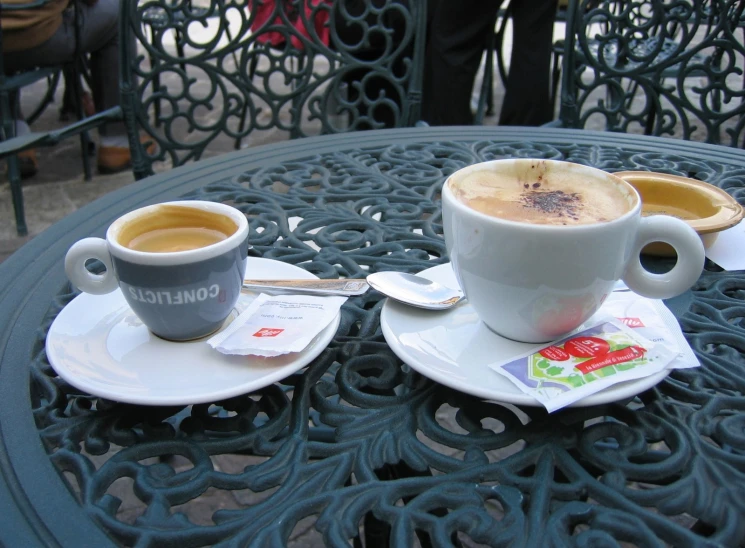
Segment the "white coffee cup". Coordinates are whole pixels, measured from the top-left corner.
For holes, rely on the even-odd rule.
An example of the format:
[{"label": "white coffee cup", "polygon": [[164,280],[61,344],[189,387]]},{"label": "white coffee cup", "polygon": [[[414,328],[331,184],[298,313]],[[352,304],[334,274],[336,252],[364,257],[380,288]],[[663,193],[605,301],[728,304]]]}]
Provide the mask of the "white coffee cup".
[{"label": "white coffee cup", "polygon": [[[687,290],[700,276],[704,261],[704,248],[697,233],[680,219],[660,215],[642,218],[640,195],[628,182],[603,171],[582,165],[551,160],[507,159],[476,164],[454,172],[444,184],[442,195],[443,225],[446,245],[457,280],[481,320],[497,334],[514,340],[534,343],[555,340],[573,331],[597,311],[618,280],[623,280],[632,291],[649,298],[670,298]],[[621,191],[627,211],[609,220],[584,224],[554,225],[501,218],[481,212],[466,204],[461,187],[470,183],[466,176],[484,170],[515,179],[515,185],[531,190],[536,181],[548,182],[554,179],[591,181],[593,185],[614,185],[615,192]],[[677,263],[668,273],[656,274],[645,270],[640,262],[640,251],[649,243],[659,241],[669,243],[677,252]]]}]

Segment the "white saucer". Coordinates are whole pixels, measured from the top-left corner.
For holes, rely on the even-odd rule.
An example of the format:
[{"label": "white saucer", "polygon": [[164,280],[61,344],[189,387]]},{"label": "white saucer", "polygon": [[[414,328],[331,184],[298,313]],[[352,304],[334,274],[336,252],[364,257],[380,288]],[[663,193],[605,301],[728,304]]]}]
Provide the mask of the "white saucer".
[{"label": "white saucer", "polygon": [[[73,386],[90,394],[121,402],[149,405],[180,405],[210,402],[254,391],[284,378],[305,366],[320,354],[333,338],[340,322],[340,314],[320,333],[304,351],[271,358],[248,356],[227,356],[211,348],[204,340],[177,343],[164,340],[152,335],[128,306],[120,290],[99,297],[83,293],[68,304],[53,322],[46,340],[46,351],[49,362],[61,378]],[[317,278],[312,274],[296,266],[272,260],[248,257],[247,277],[256,279]],[[236,306],[237,311],[243,311],[256,296],[242,294]]]},{"label": "white saucer", "polygon": [[[527,406],[541,406],[538,401],[522,392],[508,379],[490,368],[489,363],[500,363],[528,352],[535,344],[521,343],[501,337],[490,330],[481,322],[473,309],[467,301],[449,310],[438,312],[422,310],[387,299],[381,314],[381,326],[386,341],[399,358],[419,373],[441,384],[469,394],[489,400]],[[603,404],[629,398],[655,385],[670,373],[668,369],[654,375],[614,385],[572,404],[576,407]],[[444,264],[422,271],[419,275],[450,287],[459,287],[450,264]],[[597,314],[603,314],[602,308]]]}]

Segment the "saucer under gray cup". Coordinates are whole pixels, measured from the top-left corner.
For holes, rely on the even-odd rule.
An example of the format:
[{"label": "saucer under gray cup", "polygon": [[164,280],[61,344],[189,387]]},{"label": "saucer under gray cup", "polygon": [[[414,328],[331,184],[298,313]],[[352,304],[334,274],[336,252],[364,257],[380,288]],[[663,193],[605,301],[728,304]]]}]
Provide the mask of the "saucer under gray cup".
[{"label": "saucer under gray cup", "polygon": [[[704,262],[704,248],[697,233],[680,219],[662,215],[642,217],[641,198],[633,186],[616,176],[594,168],[567,162],[529,159],[506,159],[475,164],[454,172],[444,184],[442,194],[443,225],[446,245],[458,283],[480,318],[493,332],[516,341],[539,343],[558,339],[576,329],[597,311],[618,280],[623,280],[631,290],[643,296],[658,299],[673,297],[687,290],[700,276]],[[478,171],[489,171],[499,177],[514,178],[515,186],[528,192],[549,187],[553,177],[563,180],[579,179],[597,185],[612,185],[613,192],[621,191],[627,202],[626,212],[607,221],[562,226],[502,219],[473,209],[456,195],[474,178],[470,175]],[[658,241],[669,243],[677,251],[678,261],[670,272],[655,274],[644,269],[639,258],[643,246]]]},{"label": "saucer under gray cup", "polygon": [[[108,293],[120,288],[130,307],[151,332],[165,339],[176,341],[186,341],[206,336],[218,330],[232,311],[238,299],[245,274],[248,244],[248,223],[244,214],[235,208],[222,204],[203,201],[179,201],[148,206],[131,212],[117,219],[107,230],[106,239],[86,238],[74,244],[67,253],[65,261],[66,274],[72,283],[82,291],[96,295]],[[172,213],[177,208],[193,209],[206,214],[226,217],[234,223],[235,229],[222,240],[207,246],[183,251],[161,252],[138,251],[125,246],[119,241],[122,231],[137,224],[138,220],[156,218],[160,208],[165,207]],[[105,265],[106,271],[101,275],[90,273],[84,265],[91,259],[97,259]]]}]

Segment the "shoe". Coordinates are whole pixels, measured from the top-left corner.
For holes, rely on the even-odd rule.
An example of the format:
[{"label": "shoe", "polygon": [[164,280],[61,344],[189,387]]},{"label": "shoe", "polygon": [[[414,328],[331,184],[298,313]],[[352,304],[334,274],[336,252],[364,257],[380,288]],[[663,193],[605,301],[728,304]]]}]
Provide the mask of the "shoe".
[{"label": "shoe", "polygon": [[131,167],[131,153],[129,147],[103,146],[99,146],[97,165],[99,174],[111,174],[123,171]]},{"label": "shoe", "polygon": [[35,175],[38,171],[38,163],[36,149],[27,149],[17,154],[20,175],[21,179],[26,179]]},{"label": "shoe", "polygon": [[[113,174],[132,168],[130,147],[108,146],[99,146],[97,165],[99,174]],[[141,143],[146,144],[146,151],[148,155],[152,155],[155,151],[155,144],[149,136],[141,136]]]}]

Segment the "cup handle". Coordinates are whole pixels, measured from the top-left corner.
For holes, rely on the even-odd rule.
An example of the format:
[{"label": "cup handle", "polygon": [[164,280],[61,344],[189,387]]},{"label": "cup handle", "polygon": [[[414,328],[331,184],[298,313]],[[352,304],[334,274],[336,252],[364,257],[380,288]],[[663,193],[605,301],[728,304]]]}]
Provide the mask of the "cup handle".
[{"label": "cup handle", "polygon": [[[96,295],[101,295],[114,291],[118,286],[111,259],[106,241],[100,238],[86,238],[75,243],[68,251],[65,258],[65,272],[72,284],[82,291]],[[94,274],[85,267],[87,260],[96,259],[104,264],[106,271],[102,274]]]},{"label": "cup handle", "polygon": [[[660,299],[670,298],[681,294],[693,285],[701,275],[705,259],[705,251],[701,240],[697,233],[684,221],[670,216],[656,215],[642,219],[638,230],[631,257],[624,273],[623,280],[631,290],[645,297]],[[654,242],[665,242],[672,246],[677,254],[677,262],[670,272],[662,274],[651,273],[642,267],[640,260],[640,253],[644,246]]]}]

